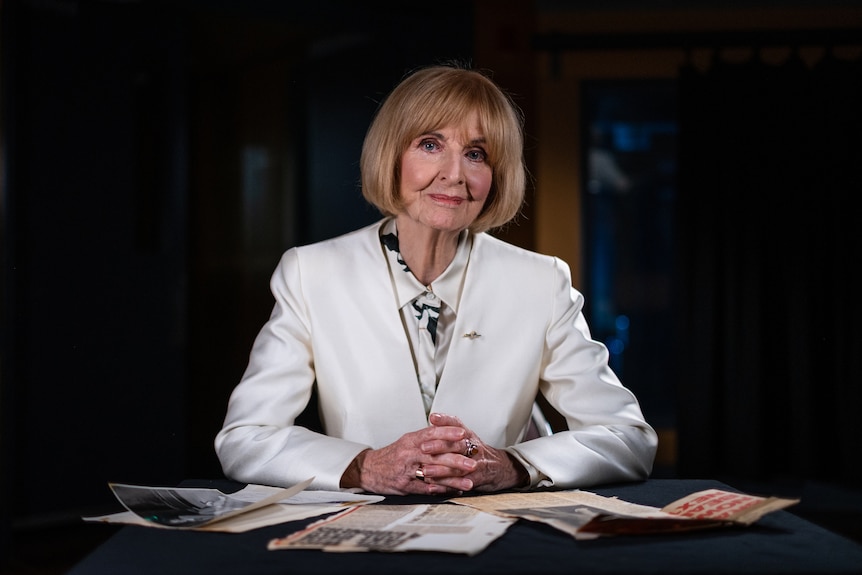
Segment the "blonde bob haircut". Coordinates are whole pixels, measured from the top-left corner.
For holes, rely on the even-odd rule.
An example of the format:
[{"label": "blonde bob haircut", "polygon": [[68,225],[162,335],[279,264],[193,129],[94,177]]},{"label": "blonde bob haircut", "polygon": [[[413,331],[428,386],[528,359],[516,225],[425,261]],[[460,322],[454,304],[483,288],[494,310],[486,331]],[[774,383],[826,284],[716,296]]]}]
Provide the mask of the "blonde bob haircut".
[{"label": "blonde bob haircut", "polygon": [[400,193],[400,159],[415,138],[443,127],[457,126],[471,113],[476,113],[485,139],[485,151],[493,174],[491,188],[482,211],[469,228],[475,234],[503,226],[517,215],[523,203],[527,178],[523,155],[523,115],[508,95],[483,73],[455,64],[440,64],[419,69],[407,75],[386,98],[378,109],[364,140],[360,161],[361,187],[364,198],[386,216],[397,215],[403,208]]}]

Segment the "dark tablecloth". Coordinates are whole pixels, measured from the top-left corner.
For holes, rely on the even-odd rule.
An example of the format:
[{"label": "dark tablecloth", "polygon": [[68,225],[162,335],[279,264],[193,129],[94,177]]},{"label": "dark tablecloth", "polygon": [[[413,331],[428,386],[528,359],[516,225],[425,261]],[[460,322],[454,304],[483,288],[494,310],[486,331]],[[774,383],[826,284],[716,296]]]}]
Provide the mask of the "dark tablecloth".
[{"label": "dark tablecloth", "polygon": [[[402,552],[332,553],[314,550],[266,550],[268,541],[304,527],[315,519],[286,523],[237,534],[177,531],[126,525],[78,564],[67,575],[203,574],[208,575],[247,574],[356,574],[441,575],[490,573],[521,574],[704,574],[735,573],[765,574],[862,574],[862,545],[800,518],[786,510],[769,514],[753,525],[674,534],[625,536],[581,541],[544,524],[520,520],[484,551],[474,556],[428,552]],[[645,482],[605,486],[587,489],[604,496],[616,496],[626,501],[660,507],[693,492],[711,488],[734,490],[731,486],[712,480],[651,479]],[[242,486],[224,481],[188,481],[183,486],[216,487],[228,492]],[[424,498],[392,497],[386,502],[421,503],[435,500]],[[81,528],[98,529],[106,526],[87,524]]]}]

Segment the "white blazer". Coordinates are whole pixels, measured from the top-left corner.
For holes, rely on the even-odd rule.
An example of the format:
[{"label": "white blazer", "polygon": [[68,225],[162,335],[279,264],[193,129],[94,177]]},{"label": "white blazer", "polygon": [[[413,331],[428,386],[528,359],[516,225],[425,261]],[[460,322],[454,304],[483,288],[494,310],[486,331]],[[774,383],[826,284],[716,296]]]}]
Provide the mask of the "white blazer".
[{"label": "white blazer", "polygon": [[[227,476],[238,481],[280,486],[291,485],[313,476],[312,489],[337,490],[344,470],[362,449],[384,447],[405,433],[428,426],[409,344],[379,237],[382,221],[331,240],[287,250],[270,280],[275,302],[273,313],[256,338],[245,373],[230,398],[224,425],[215,438],[215,449]],[[657,444],[656,432],[646,423],[635,396],[623,386],[608,365],[608,349],[592,339],[582,312],[583,296],[572,287],[569,267],[561,260],[515,247],[484,233],[474,238],[448,355],[431,410],[456,416],[482,440],[493,447],[508,448],[548,478],[541,484],[569,488],[646,478],[651,470]],[[569,431],[521,442],[538,391],[566,418]],[[319,394],[319,409],[325,435],[293,424],[309,400],[315,383]],[[461,337],[475,331],[480,337]]]}]

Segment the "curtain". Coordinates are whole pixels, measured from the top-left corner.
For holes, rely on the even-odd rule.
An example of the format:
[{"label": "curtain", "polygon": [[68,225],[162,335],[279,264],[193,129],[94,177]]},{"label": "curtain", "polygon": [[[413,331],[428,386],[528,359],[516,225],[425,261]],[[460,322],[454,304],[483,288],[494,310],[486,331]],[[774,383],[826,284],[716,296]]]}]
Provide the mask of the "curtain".
[{"label": "curtain", "polygon": [[780,65],[765,64],[756,56],[744,63],[726,63],[716,57],[707,72],[686,65],[680,75],[678,198],[674,223],[677,234],[675,271],[678,426],[678,475],[758,479],[792,478],[826,480],[862,486],[862,427],[857,422],[862,416],[862,285],[859,276],[862,211],[856,207],[862,195],[862,63],[835,58],[828,50],[816,64],[805,63],[795,54]]}]

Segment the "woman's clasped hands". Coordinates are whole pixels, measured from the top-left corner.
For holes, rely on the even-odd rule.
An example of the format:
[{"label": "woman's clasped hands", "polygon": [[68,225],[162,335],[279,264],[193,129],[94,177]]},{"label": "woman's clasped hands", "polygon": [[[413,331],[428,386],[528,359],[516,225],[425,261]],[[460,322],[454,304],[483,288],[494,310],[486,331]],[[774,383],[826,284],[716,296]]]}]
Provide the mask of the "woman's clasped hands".
[{"label": "woman's clasped hands", "polygon": [[524,485],[528,480],[528,473],[507,451],[486,445],[457,417],[433,412],[429,418],[430,425],[423,429],[405,434],[394,442],[380,449],[367,449],[359,454],[345,472],[340,486],[347,488],[354,487],[370,492],[395,495],[416,494],[440,495],[459,494],[468,491],[491,492]]}]

